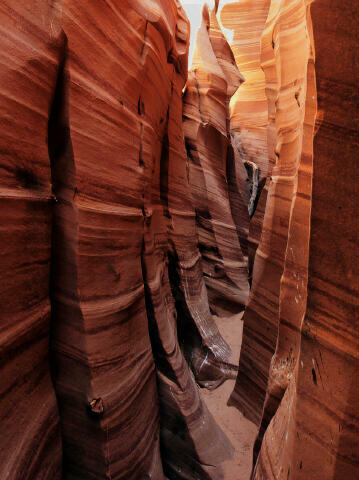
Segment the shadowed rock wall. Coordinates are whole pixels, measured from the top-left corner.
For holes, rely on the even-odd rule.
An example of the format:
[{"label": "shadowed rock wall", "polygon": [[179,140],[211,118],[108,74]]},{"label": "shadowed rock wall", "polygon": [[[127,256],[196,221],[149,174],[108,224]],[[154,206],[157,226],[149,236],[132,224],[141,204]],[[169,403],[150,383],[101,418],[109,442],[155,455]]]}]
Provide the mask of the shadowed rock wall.
[{"label": "shadowed rock wall", "polygon": [[0,207],[1,211],[0,256],[2,282],[0,292],[0,418],[1,424],[0,445],[0,477],[4,479],[61,478],[61,441],[58,408],[50,376],[48,351],[51,312],[49,290],[51,247],[51,223],[53,204],[50,166],[47,140],[48,120],[60,62],[61,38],[61,13],[58,2],[36,2],[24,0],[23,2],[10,1],[2,2],[0,8],[0,37],[1,41],[0,58],[0,148],[1,152],[0,169]]},{"label": "shadowed rock wall", "polygon": [[[221,478],[220,463],[231,455],[232,447],[207,410],[180,345],[176,327],[183,322],[196,332],[194,347],[204,354],[229,355],[229,348],[221,338],[210,314],[198,256],[195,222],[189,199],[182,125],[182,91],[187,77],[188,21],[178,1],[99,2],[88,4],[64,0],[51,6],[45,1],[32,5],[8,0],[1,6],[2,78],[2,179],[1,196],[5,217],[2,248],[4,273],[13,279],[2,292],[5,308],[2,312],[2,386],[1,413],[3,417],[1,478],[62,478],[73,478],[152,479],[187,478],[194,470],[199,478]],[[187,315],[177,318],[176,307]],[[50,379],[49,347],[53,385]]]}]

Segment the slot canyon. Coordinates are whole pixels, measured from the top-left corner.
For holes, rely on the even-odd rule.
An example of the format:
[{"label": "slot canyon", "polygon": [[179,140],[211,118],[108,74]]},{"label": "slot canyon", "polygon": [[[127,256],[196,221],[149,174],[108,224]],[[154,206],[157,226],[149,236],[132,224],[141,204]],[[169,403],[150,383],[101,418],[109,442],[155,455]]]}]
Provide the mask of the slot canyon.
[{"label": "slot canyon", "polygon": [[1,0],[0,5],[0,247],[0,480],[353,480],[359,477],[359,363],[357,214],[358,158],[358,8],[352,0],[216,0],[212,2],[181,0]]}]

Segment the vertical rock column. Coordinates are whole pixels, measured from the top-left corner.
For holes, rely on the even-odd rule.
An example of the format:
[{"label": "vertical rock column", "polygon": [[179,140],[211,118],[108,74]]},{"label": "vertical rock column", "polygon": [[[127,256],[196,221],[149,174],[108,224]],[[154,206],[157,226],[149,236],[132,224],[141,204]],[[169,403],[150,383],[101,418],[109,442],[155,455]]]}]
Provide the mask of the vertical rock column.
[{"label": "vertical rock column", "polygon": [[[56,198],[53,251],[53,349],[54,377],[59,403],[63,435],[65,471],[67,478],[164,479],[162,463],[168,476],[185,479],[194,468],[199,478],[217,478],[220,473],[220,463],[231,454],[231,445],[220,431],[202,402],[198,388],[178,342],[175,302],[169,279],[169,248],[181,257],[178,241],[182,226],[172,224],[171,216],[175,211],[174,179],[169,177],[179,159],[185,165],[181,112],[181,94],[187,73],[187,20],[176,2],[121,1],[115,5],[104,1],[86,7],[69,1],[64,3],[63,27],[68,40],[62,79],[58,91],[58,106],[52,117],[51,155],[54,193]],[[160,458],[159,439],[164,455]]]},{"label": "vertical rock column", "polygon": [[236,226],[232,217],[226,169],[227,153],[231,146],[229,136],[227,117],[228,98],[241,83],[241,76],[236,68],[233,56],[226,42],[222,51],[217,39],[220,32],[214,13],[205,6],[203,10],[203,20],[197,36],[193,61],[184,96],[184,129],[189,166],[189,179],[197,220],[199,236],[199,246],[202,258],[202,264],[212,312],[226,316],[240,312],[246,303],[249,291],[247,261],[243,254]]},{"label": "vertical rock column", "polygon": [[[357,310],[359,285],[355,272],[359,257],[354,247],[357,240],[355,229],[355,190],[359,180],[355,166],[358,150],[355,138],[358,131],[358,82],[355,78],[354,57],[359,54],[353,33],[355,28],[355,14],[352,2],[334,2],[330,10],[324,1],[315,1],[311,7],[318,95],[318,107],[313,150],[313,179],[307,311],[292,346],[300,345],[300,351],[282,401],[265,434],[254,475],[255,479],[309,479],[317,480],[325,478],[342,479],[356,478],[359,472],[358,435],[358,330]],[[286,296],[287,287],[283,278],[282,311],[288,310],[289,300]],[[308,89],[308,103],[316,92]],[[280,328],[284,338],[286,324]]]},{"label": "vertical rock column", "polygon": [[[271,176],[267,181],[269,189],[260,243],[255,256],[251,294],[244,318],[244,327],[238,379],[232,399],[247,416],[256,423],[260,423],[267,386],[270,364],[277,342],[279,320],[280,284],[283,272],[288,240],[289,227],[298,185],[298,172],[302,156],[306,92],[307,88],[307,70],[310,51],[310,41],[308,32],[305,1],[272,2],[262,39],[262,65],[266,76],[269,116],[268,139],[268,151],[273,153],[275,161]],[[302,237],[304,248],[307,248],[308,240],[305,231]],[[310,203],[304,207],[310,208]]]},{"label": "vertical rock column", "polygon": [[[177,21],[170,24],[172,35],[166,51],[167,62],[161,64],[164,76],[170,79],[168,108],[160,132],[158,145],[160,153],[159,160],[154,165],[150,184],[145,194],[145,224],[142,260],[150,334],[158,378],[161,431],[161,449],[165,473],[169,478],[184,479],[195,477],[199,479],[216,479],[222,476],[220,463],[232,455],[231,444],[219,429],[202,400],[199,390],[181,347],[191,357],[192,348],[206,349],[208,354],[213,353],[214,347],[213,341],[218,341],[219,354],[229,348],[221,338],[210,315],[206,296],[196,275],[201,273],[198,268],[191,270],[191,266],[197,262],[197,240],[193,212],[188,204],[189,194],[186,171],[182,125],[182,90],[187,76],[188,22],[181,7],[175,10]],[[191,341],[188,345],[179,345],[177,326],[181,333],[188,325],[195,328],[194,334],[198,336],[199,343]],[[160,23],[154,19],[148,27],[149,38],[162,28]],[[183,292],[180,296],[177,287]]]},{"label": "vertical rock column", "polygon": [[[165,118],[170,96],[170,80],[161,69],[166,62],[166,50],[171,36],[158,1],[151,12],[144,2],[90,3],[65,1],[63,8],[63,27],[68,39],[62,87],[59,91],[59,109],[53,117],[54,133],[52,144],[53,189],[58,201],[55,208],[53,254],[53,361],[55,365],[54,376],[60,411],[63,439],[65,474],[67,478],[110,478],[114,479],[163,478],[159,447],[159,414],[155,367],[149,334],[141,260],[145,222],[150,212],[146,202],[153,166],[160,161],[160,149],[154,146],[161,119]],[[151,24],[151,14],[160,17],[162,30],[156,31]],[[176,18],[172,8],[169,21],[175,24]]]},{"label": "vertical rock column", "polygon": [[1,211],[0,258],[2,281],[0,299],[0,431],[0,479],[61,479],[61,443],[58,412],[55,394],[50,378],[49,359],[50,302],[49,289],[51,242],[51,212],[53,203],[47,139],[49,114],[54,93],[62,45],[59,2],[40,2],[3,0],[0,7],[0,151],[0,207]]},{"label": "vertical rock column", "polygon": [[247,185],[251,190],[252,198],[249,207],[252,218],[250,222],[248,240],[249,268],[251,279],[254,257],[260,239],[266,202],[266,195],[268,187],[262,192],[263,188],[272,168],[272,163],[268,153],[267,135],[268,125],[268,105],[266,93],[266,80],[261,64],[261,39],[268,13],[270,0],[242,0],[229,2],[220,7],[220,12],[219,16],[222,24],[233,37],[230,43],[237,65],[244,77],[245,81],[232,98],[230,107],[231,117],[231,133],[233,137],[235,150],[240,160],[248,168]]}]

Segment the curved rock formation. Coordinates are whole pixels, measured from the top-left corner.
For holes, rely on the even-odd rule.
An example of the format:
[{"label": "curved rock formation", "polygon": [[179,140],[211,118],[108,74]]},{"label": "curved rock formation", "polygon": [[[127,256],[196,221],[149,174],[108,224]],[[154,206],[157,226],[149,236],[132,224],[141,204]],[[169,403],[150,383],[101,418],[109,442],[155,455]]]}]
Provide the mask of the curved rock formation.
[{"label": "curved rock formation", "polygon": [[[310,50],[309,38],[307,34],[306,11],[304,3],[289,2],[286,9],[280,2],[272,2],[262,40],[262,53],[263,67],[267,81],[268,108],[269,112],[268,149],[276,160],[271,176],[268,180],[268,193],[260,243],[256,253],[251,294],[244,318],[244,327],[239,376],[241,387],[238,399],[242,407],[251,403],[250,398],[255,395],[257,412],[247,413],[253,421],[259,422],[266,389],[269,366],[276,344],[278,328],[280,294],[280,284],[284,266],[292,208],[296,194],[303,139],[303,127],[305,108],[307,69]],[[290,42],[294,42],[293,48],[282,48]],[[305,251],[305,241],[301,236],[301,243]],[[310,209],[310,203],[305,207]]]},{"label": "curved rock formation", "polygon": [[[358,326],[354,318],[355,297],[348,293],[359,289],[351,274],[354,244],[354,238],[349,234],[344,242],[335,226],[343,223],[342,210],[347,221],[346,228],[350,229],[354,206],[352,194],[355,180],[351,173],[355,150],[351,130],[345,127],[347,119],[354,118],[353,93],[349,93],[340,111],[334,107],[333,96],[327,96],[327,84],[340,86],[343,65],[330,73],[332,79],[328,80],[328,61],[334,63],[335,42],[329,42],[330,32],[318,20],[326,9],[321,1],[312,5],[313,35],[309,1],[272,1],[261,41],[262,66],[266,77],[269,115],[268,150],[274,166],[268,183],[268,194],[259,200],[266,202],[261,240],[255,258],[251,296],[244,317],[244,331],[238,379],[232,400],[247,416],[260,425],[255,451],[259,455],[253,475],[255,479],[320,478],[353,478],[358,470],[359,460],[356,454],[358,423],[353,392],[357,383],[358,345],[354,333]],[[333,193],[334,189],[325,179],[324,171],[333,151],[340,148],[347,160],[339,190],[346,190],[345,208]],[[349,3],[344,7],[346,31],[337,32],[348,40],[353,14]],[[346,81],[354,77],[349,53],[343,60]],[[314,62],[314,43],[320,55],[315,58],[319,104],[317,113]],[[343,268],[341,275],[337,274],[337,252],[338,247]],[[328,138],[329,126],[334,125],[338,135]],[[322,122],[322,111],[327,112],[330,120]],[[352,53],[355,49],[353,39],[347,47]],[[346,88],[351,92],[356,88],[353,83]],[[314,133],[314,120],[317,114],[317,127]],[[327,201],[332,207],[329,213]]]},{"label": "curved rock formation", "polygon": [[[246,303],[249,291],[247,261],[243,254],[240,243],[240,238],[231,211],[231,199],[228,191],[227,168],[228,159],[233,158],[232,147],[229,135],[228,108],[229,100],[243,79],[236,67],[232,52],[219,28],[214,12],[205,5],[203,9],[203,21],[197,35],[193,61],[184,96],[184,131],[189,164],[189,179],[196,215],[202,264],[212,312],[225,316],[241,311]],[[243,210],[244,214],[242,225],[245,224],[248,213]]]},{"label": "curved rock formation", "polygon": [[268,14],[270,0],[264,0],[229,1],[221,7],[220,16],[222,25],[234,34],[231,45],[238,67],[246,80],[231,99],[231,132],[236,153],[248,170],[248,181],[252,191],[252,198],[249,211],[252,218],[250,223],[247,243],[248,247],[250,280],[251,282],[254,256],[260,240],[265,209],[266,188],[260,200],[261,193],[273,164],[268,153],[267,133],[268,129],[268,105],[266,93],[266,80],[261,64],[261,37]]},{"label": "curved rock formation", "polygon": [[[353,261],[356,238],[354,231],[358,116],[358,84],[354,74],[355,14],[353,2],[334,0],[329,7],[324,0],[271,0],[229,2],[219,13],[224,26],[234,31],[233,54],[217,21],[218,0],[213,10],[205,5],[192,68],[187,78],[189,25],[179,0],[3,1],[0,7],[1,210],[3,217],[0,240],[3,281],[1,290],[0,479],[227,480],[230,464],[239,463],[238,445],[249,448],[243,432],[233,432],[233,410],[214,402],[227,396],[232,383],[210,392],[230,377],[234,383],[238,368],[231,363],[239,350],[241,316],[244,310],[243,344],[236,386],[230,402],[256,424],[258,434],[254,449],[253,480],[347,480],[359,475],[357,394],[359,385],[358,300],[359,286]],[[240,327],[232,353],[229,345],[236,323]],[[218,419],[237,445],[233,446],[217,424]],[[209,390],[202,396],[198,384]]]},{"label": "curved rock formation", "polygon": [[[199,478],[221,478],[219,463],[230,456],[232,448],[206,408],[177,338],[176,299],[188,313],[189,321],[197,329],[198,347],[223,357],[230,353],[211,317],[199,265],[194,217],[190,210],[182,128],[182,90],[187,76],[188,22],[177,1],[99,2],[87,5],[66,0],[50,9],[45,1],[34,13],[27,2],[22,8],[7,0],[0,10],[8,29],[2,30],[4,64],[11,59],[3,78],[5,86],[2,105],[7,123],[0,133],[8,160],[1,164],[6,174],[2,197],[8,213],[7,232],[13,224],[14,240],[4,239],[7,270],[18,261],[21,272],[3,298],[9,313],[3,325],[2,347],[5,351],[3,383],[4,403],[1,410],[5,427],[2,439],[12,451],[1,464],[1,477],[8,478],[60,478],[61,450],[65,478],[157,479],[186,478],[195,470]],[[184,298],[175,299],[168,276],[174,271],[179,272],[178,288],[189,285]],[[47,356],[50,342],[52,376],[57,394],[59,415],[51,382]],[[10,141],[23,131],[21,145]],[[16,299],[16,291],[24,292],[24,298]],[[33,215],[33,226],[28,224],[28,214]],[[50,340],[50,297],[52,311]],[[58,430],[60,417],[62,445]],[[19,35],[19,20],[24,26]]]},{"label": "curved rock formation", "polygon": [[235,134],[238,144],[237,148],[240,153],[243,162],[248,160],[257,164],[260,170],[260,179],[266,179],[268,165],[267,142],[268,108],[265,90],[266,83],[264,74],[262,69],[260,56],[261,52],[260,43],[262,32],[267,18],[270,0],[242,0],[224,3],[220,11],[220,19],[223,26],[234,33],[231,47],[238,67],[244,77],[245,81],[232,98],[231,103],[231,129]]},{"label": "curved rock formation", "polygon": [[[307,308],[305,315],[298,316],[299,331],[290,342],[286,339],[288,328],[285,321],[291,308],[286,275],[282,278],[280,338],[273,364],[271,377],[276,379],[275,366],[290,348],[297,345],[296,362],[281,404],[266,432],[255,472],[254,478],[284,479],[290,471],[290,478],[316,479],[327,478],[354,478],[359,474],[358,441],[359,426],[356,399],[358,392],[358,324],[355,312],[359,286],[352,266],[358,259],[354,249],[356,238],[350,233],[352,221],[355,217],[353,192],[358,179],[353,174],[357,148],[354,142],[353,118],[357,119],[358,85],[353,84],[354,74],[352,56],[358,50],[351,32],[355,25],[352,2],[337,2],[328,12],[323,2],[317,1],[311,7],[315,48],[315,67],[318,91],[318,111],[313,150],[314,155]],[[315,95],[313,74],[314,68],[308,70],[308,91],[309,119],[313,114],[312,95]],[[344,30],[336,30],[336,39],[329,28],[339,11],[346,20]],[[341,177],[326,176],[325,172],[332,171],[339,157],[344,161]],[[339,39],[345,39],[347,49],[339,65],[336,61]],[[341,96],[342,100],[339,111],[333,98]],[[308,171],[308,156],[304,157],[304,170]],[[340,94],[346,81],[347,97]],[[280,440],[282,431],[286,432],[284,441]],[[344,193],[339,197],[335,194],[338,190]],[[326,10],[326,22],[322,21]],[[333,65],[329,73],[328,65]],[[285,263],[290,267],[290,259]],[[344,230],[338,229],[341,224]]]},{"label": "curved rock formation", "polygon": [[54,92],[59,63],[61,35],[60,14],[57,3],[22,1],[3,1],[0,8],[0,38],[1,42],[0,93],[1,127],[0,131],[1,169],[0,200],[2,216],[0,242],[0,259],[2,282],[0,297],[1,308],[0,313],[0,416],[1,424],[0,445],[0,478],[7,479],[61,478],[61,442],[58,409],[50,376],[48,352],[49,348],[50,313],[49,282],[51,246],[51,220],[53,201],[51,187],[51,175],[47,142],[48,116]]}]

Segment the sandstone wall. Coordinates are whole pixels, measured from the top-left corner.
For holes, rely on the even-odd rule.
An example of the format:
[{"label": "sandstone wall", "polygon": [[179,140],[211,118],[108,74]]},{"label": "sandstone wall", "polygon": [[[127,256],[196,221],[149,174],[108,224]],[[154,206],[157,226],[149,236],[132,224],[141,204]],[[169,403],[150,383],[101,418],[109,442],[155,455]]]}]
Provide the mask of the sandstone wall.
[{"label": "sandstone wall", "polygon": [[[0,128],[1,210],[0,260],[2,268],[0,339],[0,479],[140,479],[223,480],[222,462],[232,456],[233,448],[204,404],[198,385],[213,389],[237,373],[228,362],[232,352],[215,323],[245,310],[243,343],[236,386],[230,401],[258,426],[252,479],[348,479],[358,475],[358,292],[354,197],[357,181],[358,86],[354,70],[358,53],[355,38],[355,7],[351,1],[270,0],[230,2],[219,11],[204,7],[192,68],[187,78],[189,24],[178,0],[99,0],[95,2],[4,0],[0,7]],[[219,25],[234,30],[233,54]]]},{"label": "sandstone wall", "polygon": [[[0,478],[87,478],[138,479],[187,478],[192,470],[201,478],[219,478],[221,461],[231,455],[231,446],[207,410],[178,340],[176,307],[187,313],[186,322],[198,333],[192,349],[226,355],[230,353],[212,319],[198,261],[197,236],[189,198],[182,124],[182,91],[187,77],[188,21],[178,1],[73,2],[69,0],[53,4],[45,1],[21,3],[8,0],[1,6],[2,80],[2,177],[1,200],[5,214],[2,235],[2,256],[8,287],[3,289],[2,332],[2,421]],[[175,295],[186,284],[185,296]]]},{"label": "sandstone wall", "polygon": [[48,356],[51,312],[49,289],[51,246],[51,219],[54,202],[51,185],[51,174],[47,140],[48,122],[60,61],[61,27],[58,3],[24,1],[20,2],[12,1],[2,2],[0,9],[1,66],[0,71],[0,138],[1,160],[0,206],[1,212],[0,256],[2,280],[0,299],[1,304],[0,315],[0,418],[1,422],[0,477],[4,479],[61,478],[61,441],[58,409],[54,390],[51,382]]},{"label": "sandstone wall", "polygon": [[[197,35],[195,50],[184,97],[184,131],[189,163],[189,180],[196,216],[203,270],[212,311],[219,315],[227,316],[242,311],[246,303],[249,292],[247,259],[242,250],[246,242],[247,232],[240,232],[240,227],[246,230],[245,226],[249,224],[248,213],[245,208],[241,210],[238,204],[236,213],[231,210],[234,200],[228,187],[227,170],[230,166],[230,160],[235,161],[229,134],[228,107],[230,98],[239,86],[242,80],[239,72],[235,66],[233,55],[221,32],[214,13],[205,6],[203,10],[203,21]],[[240,193],[240,185],[238,185],[238,202],[241,202]],[[241,204],[245,204],[243,191]],[[242,166],[241,176],[246,175]],[[233,219],[233,213],[238,217]]]},{"label": "sandstone wall", "polygon": [[[359,460],[357,454],[358,411],[354,398],[357,384],[358,343],[356,339],[358,327],[355,310],[358,284],[354,276],[354,193],[357,180],[354,165],[357,148],[353,132],[357,131],[357,89],[354,72],[356,46],[354,35],[354,13],[352,4],[335,3],[329,10],[324,2],[272,1],[261,37],[261,65],[265,75],[268,104],[268,144],[269,164],[274,164],[258,206],[266,205],[259,245],[255,255],[251,294],[244,318],[244,332],[237,384],[231,401],[260,427],[255,449],[256,466],[252,478],[280,479],[295,478],[353,478],[357,473]],[[333,31],[334,17],[340,19]],[[346,51],[338,58],[342,47]]]}]

